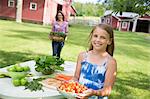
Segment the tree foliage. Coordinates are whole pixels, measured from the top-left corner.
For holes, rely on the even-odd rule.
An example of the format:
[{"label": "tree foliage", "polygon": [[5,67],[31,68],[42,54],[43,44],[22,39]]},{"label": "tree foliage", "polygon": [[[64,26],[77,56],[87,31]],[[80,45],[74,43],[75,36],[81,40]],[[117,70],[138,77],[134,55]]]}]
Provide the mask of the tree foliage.
[{"label": "tree foliage", "polygon": [[83,3],[76,2],[72,5],[74,5],[77,11],[77,16],[98,16],[98,17],[102,15],[103,15],[104,11],[104,6],[98,3],[96,4],[91,3],[87,3],[83,4]]},{"label": "tree foliage", "polygon": [[[105,4],[106,8],[106,9],[110,9],[114,11],[115,12],[133,12],[137,13],[141,15],[145,14],[145,13],[150,11],[150,0],[106,0],[102,3]],[[100,0],[97,2],[102,1]]]}]

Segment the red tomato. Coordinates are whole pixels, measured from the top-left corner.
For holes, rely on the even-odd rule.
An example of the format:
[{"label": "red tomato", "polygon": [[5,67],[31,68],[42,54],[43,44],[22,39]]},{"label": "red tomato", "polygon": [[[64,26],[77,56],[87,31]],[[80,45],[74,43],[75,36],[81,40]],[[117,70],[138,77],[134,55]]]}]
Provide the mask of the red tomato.
[{"label": "red tomato", "polygon": [[61,91],[62,90],[65,90],[67,92],[77,93],[81,93],[86,90],[87,90],[87,87],[83,85],[78,83],[79,82],[64,82],[66,83],[61,83],[63,84],[59,87]]}]

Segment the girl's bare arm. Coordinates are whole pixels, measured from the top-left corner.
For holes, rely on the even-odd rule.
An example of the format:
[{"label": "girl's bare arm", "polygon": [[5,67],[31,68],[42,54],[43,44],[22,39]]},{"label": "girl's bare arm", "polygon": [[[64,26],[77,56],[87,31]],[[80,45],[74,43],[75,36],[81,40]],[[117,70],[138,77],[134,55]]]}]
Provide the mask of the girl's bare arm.
[{"label": "girl's bare arm", "polygon": [[100,90],[99,91],[95,91],[95,93],[93,94],[100,96],[109,96],[110,94],[115,81],[117,72],[117,64],[115,59],[111,59],[109,63],[108,61],[107,69],[105,77],[104,87]]},{"label": "girl's bare arm", "polygon": [[78,81],[79,79],[81,66],[81,63],[83,59],[83,52],[79,54],[77,61],[75,73],[73,79],[73,80]]}]

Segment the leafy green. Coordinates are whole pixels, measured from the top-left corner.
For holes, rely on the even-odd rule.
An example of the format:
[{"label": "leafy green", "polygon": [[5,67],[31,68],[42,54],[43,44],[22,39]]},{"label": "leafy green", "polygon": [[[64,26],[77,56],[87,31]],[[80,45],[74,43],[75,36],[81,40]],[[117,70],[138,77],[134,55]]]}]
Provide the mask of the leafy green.
[{"label": "leafy green", "polygon": [[46,75],[49,74],[51,74],[55,72],[55,70],[59,70],[63,71],[64,69],[64,67],[59,66],[62,65],[64,62],[65,61],[61,58],[58,59],[57,57],[53,56],[42,56],[40,57],[36,57],[35,59],[36,63],[35,67],[36,66],[35,70],[38,72],[41,72]]},{"label": "leafy green", "polygon": [[40,90],[45,91],[41,88],[44,86],[40,83],[38,82],[44,80],[44,78],[36,78],[38,79],[34,79],[26,84],[25,86],[25,90],[28,89],[31,91],[36,91]]}]

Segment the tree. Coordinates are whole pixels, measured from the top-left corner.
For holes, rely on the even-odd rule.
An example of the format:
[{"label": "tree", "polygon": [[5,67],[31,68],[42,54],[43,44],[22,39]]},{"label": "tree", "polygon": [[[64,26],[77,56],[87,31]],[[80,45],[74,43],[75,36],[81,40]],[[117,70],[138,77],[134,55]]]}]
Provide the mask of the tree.
[{"label": "tree", "polygon": [[77,16],[98,16],[98,17],[102,15],[103,15],[104,11],[104,6],[98,3],[96,4],[90,3],[82,4],[84,3],[74,2],[74,4],[73,4],[75,7],[77,11]]},{"label": "tree", "polygon": [[[118,12],[122,13],[123,12],[134,12],[139,14],[142,15],[149,11],[150,11],[150,1],[148,0],[106,0],[102,3],[105,4],[106,9],[112,9],[113,11],[118,13]],[[101,0],[98,0],[99,3]]]}]

